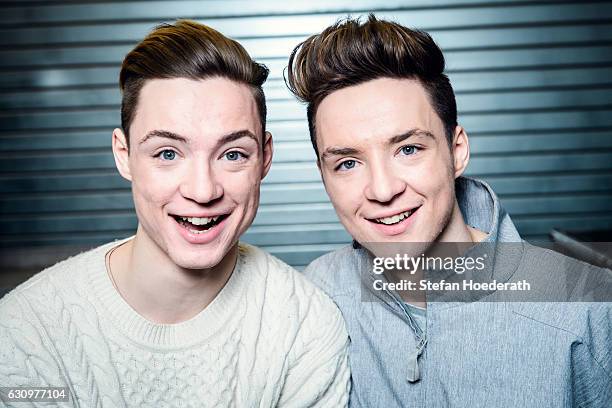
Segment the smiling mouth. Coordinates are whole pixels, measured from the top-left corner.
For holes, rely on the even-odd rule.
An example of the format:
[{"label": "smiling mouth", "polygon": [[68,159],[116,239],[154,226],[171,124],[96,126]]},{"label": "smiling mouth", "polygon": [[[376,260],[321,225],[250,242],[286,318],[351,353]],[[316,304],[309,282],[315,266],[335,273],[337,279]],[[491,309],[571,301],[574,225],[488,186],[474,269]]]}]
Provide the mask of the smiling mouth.
[{"label": "smiling mouth", "polygon": [[388,217],[372,219],[367,219],[370,221],[378,224],[389,225],[393,225],[397,224],[401,222],[405,219],[408,218],[417,211],[421,207],[419,206],[401,213]]},{"label": "smiling mouth", "polygon": [[212,217],[185,217],[173,215],[172,216],[175,220],[178,223],[185,228],[190,232],[196,234],[200,234],[204,233],[208,231],[220,223],[230,215],[228,214],[223,214],[223,215]]}]

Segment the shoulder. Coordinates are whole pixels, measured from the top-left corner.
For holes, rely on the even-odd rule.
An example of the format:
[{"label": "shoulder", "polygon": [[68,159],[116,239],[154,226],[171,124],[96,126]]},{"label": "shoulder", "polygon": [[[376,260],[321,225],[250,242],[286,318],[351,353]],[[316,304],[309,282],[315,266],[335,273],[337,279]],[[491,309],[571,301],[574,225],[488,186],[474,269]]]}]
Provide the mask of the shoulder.
[{"label": "shoulder", "polygon": [[105,269],[104,258],[106,251],[112,247],[114,243],[109,243],[71,257],[43,270],[18,286],[0,299],[0,315],[14,311],[18,308],[22,310],[29,309],[33,312],[39,311],[48,313],[52,310],[51,306],[69,297],[73,297],[78,293],[82,293],[86,288],[89,274]]},{"label": "shoulder", "polygon": [[[556,309],[565,311],[564,315],[561,319],[569,329],[576,325],[581,326],[585,321],[585,317],[594,313],[602,313],[609,314],[612,307],[612,271],[592,265],[549,249],[543,248],[524,242],[524,253],[519,267],[517,271],[517,278],[525,278],[534,283],[537,290],[532,296],[539,296],[532,299],[541,304],[545,303]],[[555,316],[545,307],[542,311],[548,310],[545,315]],[[533,306],[534,313],[541,309]]]},{"label": "shoulder", "polygon": [[0,299],[0,360],[5,365],[4,370],[0,370],[0,383],[19,385],[45,385],[49,380],[51,385],[63,384],[58,361],[66,356],[58,351],[58,347],[70,344],[66,340],[71,336],[78,335],[73,325],[65,325],[72,315],[85,316],[90,311],[80,307],[76,310],[72,310],[67,306],[69,302],[80,302],[78,288],[83,280],[84,271],[96,256],[94,250],[70,258],[44,270],[23,283]]},{"label": "shoulder", "polygon": [[333,298],[344,295],[350,296],[357,295],[360,287],[361,275],[367,268],[368,257],[365,254],[365,249],[353,249],[352,245],[347,245],[320,257],[311,262],[304,271],[304,275],[312,282],[322,289]]},{"label": "shoulder", "polygon": [[240,253],[244,263],[243,267],[247,268],[251,271],[256,270],[261,278],[265,279],[266,287],[267,291],[279,296],[289,295],[300,301],[315,300],[318,302],[327,303],[330,301],[324,293],[307,279],[299,272],[281,260],[259,248],[246,243],[240,243]]},{"label": "shoulder", "polygon": [[307,279],[304,275],[274,256],[252,245],[240,243],[240,253],[244,263],[243,267],[257,270],[259,278],[264,282],[267,301],[274,308],[281,307],[291,314],[291,318],[300,324],[307,320],[315,320],[322,324],[337,326],[343,323],[341,315],[333,301],[319,288]]},{"label": "shoulder", "polygon": [[543,295],[534,302],[519,302],[511,305],[515,313],[529,319],[536,324],[546,326],[574,339],[575,344],[584,346],[587,355],[595,361],[609,373],[612,373],[612,271],[583,262],[554,251],[525,243],[525,250],[521,266],[524,276],[534,280],[541,292],[536,296]]},{"label": "shoulder", "polygon": [[525,242],[523,258],[521,264],[520,269],[527,272],[538,283],[544,287],[555,288],[559,293],[548,294],[553,297],[549,300],[564,302],[601,302],[611,304],[612,300],[612,270],[598,267],[552,250],[535,246]]}]

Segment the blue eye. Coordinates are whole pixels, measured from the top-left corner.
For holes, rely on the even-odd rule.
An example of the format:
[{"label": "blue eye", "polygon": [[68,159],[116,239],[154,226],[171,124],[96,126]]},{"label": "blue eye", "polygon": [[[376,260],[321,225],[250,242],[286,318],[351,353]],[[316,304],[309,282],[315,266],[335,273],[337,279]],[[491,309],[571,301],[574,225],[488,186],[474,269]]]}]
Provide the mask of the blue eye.
[{"label": "blue eye", "polygon": [[339,170],[344,171],[352,169],[356,166],[356,161],[354,160],[346,160],[338,165],[336,169]]},{"label": "blue eye", "polygon": [[164,150],[158,154],[159,158],[160,156],[162,160],[171,161],[175,159],[176,157],[176,152],[172,150]]},{"label": "blue eye", "polygon": [[224,154],[225,158],[230,161],[237,161],[246,156],[242,153],[237,151],[230,151]]},{"label": "blue eye", "polygon": [[402,154],[407,155],[412,155],[416,153],[417,153],[418,150],[416,146],[410,145],[406,145],[408,146],[403,146],[401,149]]}]

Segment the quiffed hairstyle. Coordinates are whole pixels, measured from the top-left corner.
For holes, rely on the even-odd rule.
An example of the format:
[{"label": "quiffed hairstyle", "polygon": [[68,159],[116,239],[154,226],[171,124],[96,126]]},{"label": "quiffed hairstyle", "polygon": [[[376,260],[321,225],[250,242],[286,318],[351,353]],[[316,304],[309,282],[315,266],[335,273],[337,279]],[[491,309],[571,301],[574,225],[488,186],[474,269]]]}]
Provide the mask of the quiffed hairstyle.
[{"label": "quiffed hairstyle", "polygon": [[255,62],[238,42],[228,38],[219,32],[207,26],[189,20],[180,20],[173,24],[164,24],[157,27],[131,51],[127,54],[122,64],[119,81],[122,94],[121,115],[121,125],[129,144],[129,130],[137,109],[139,94],[145,82],[151,79],[184,78],[197,80],[215,77],[223,77],[247,85],[251,88],[258,110],[262,128],[262,135],[265,131],[266,115],[265,97],[262,87],[267,78],[269,71],[264,65]]},{"label": "quiffed hairstyle", "polygon": [[310,37],[295,48],[289,58],[287,85],[293,94],[303,102],[307,102],[307,116],[311,140],[317,156],[319,156],[316,140],[315,117],[318,106],[325,97],[334,91],[382,77],[416,79],[422,84],[428,95],[434,109],[443,123],[448,141],[451,142],[457,122],[456,102],[453,90],[448,77],[443,73],[445,65],[443,54],[433,40],[427,33],[410,29],[396,23],[378,19],[371,13],[366,22],[362,23],[357,19],[348,18],[327,28],[321,33]]}]

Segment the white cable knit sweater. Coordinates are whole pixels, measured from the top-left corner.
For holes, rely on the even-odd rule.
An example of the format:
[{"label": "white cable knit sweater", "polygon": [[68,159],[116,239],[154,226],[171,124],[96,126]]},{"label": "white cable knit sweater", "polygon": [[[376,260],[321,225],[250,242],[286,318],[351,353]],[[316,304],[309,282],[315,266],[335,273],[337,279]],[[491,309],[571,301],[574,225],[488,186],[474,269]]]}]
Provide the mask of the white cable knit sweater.
[{"label": "white cable knit sweater", "polygon": [[0,300],[0,386],[68,386],[71,400],[63,406],[88,407],[267,407],[278,406],[305,407],[309,406],[338,407],[347,405],[349,382],[346,348],[347,336],[342,318],[332,301],[305,279],[302,275],[272,256],[250,245],[240,244],[237,265],[226,285],[210,305],[190,320],[177,324],[154,324],[136,313],[115,290],[105,269],[105,254],[119,243],[107,244],[62,262],[36,275]]}]

